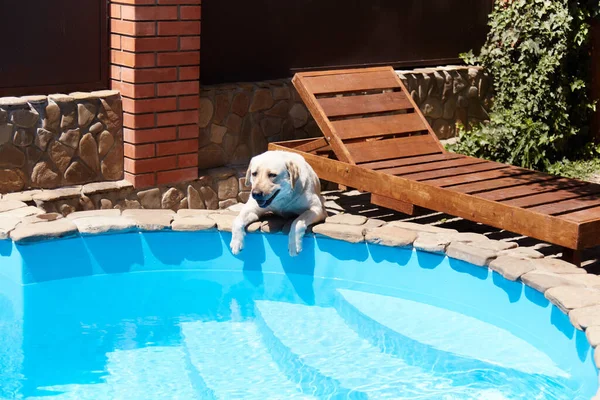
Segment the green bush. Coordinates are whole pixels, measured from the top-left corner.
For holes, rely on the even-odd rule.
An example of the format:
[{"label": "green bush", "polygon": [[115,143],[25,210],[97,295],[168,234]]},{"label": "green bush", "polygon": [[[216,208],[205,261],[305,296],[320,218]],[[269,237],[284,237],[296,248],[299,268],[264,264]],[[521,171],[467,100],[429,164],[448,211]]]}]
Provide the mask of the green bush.
[{"label": "green bush", "polygon": [[597,150],[591,143],[589,122],[595,106],[588,96],[590,78],[590,20],[598,17],[600,1],[544,0],[497,0],[489,21],[490,31],[478,57],[471,52],[460,56],[469,64],[482,66],[493,76],[495,93],[490,113],[490,121],[468,128],[459,126],[459,141],[449,149],[459,153],[467,154],[539,170],[550,170],[552,164],[565,158],[592,156]]}]

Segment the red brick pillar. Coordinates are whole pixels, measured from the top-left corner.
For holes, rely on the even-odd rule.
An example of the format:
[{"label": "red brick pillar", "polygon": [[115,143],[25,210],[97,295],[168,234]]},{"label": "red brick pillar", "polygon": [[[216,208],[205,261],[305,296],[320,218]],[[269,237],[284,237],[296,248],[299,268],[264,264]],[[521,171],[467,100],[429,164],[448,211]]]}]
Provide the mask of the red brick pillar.
[{"label": "red brick pillar", "polygon": [[198,135],[199,81],[201,0],[110,0],[111,34],[111,80],[112,88],[120,91],[123,99],[123,118],[125,149],[125,178],[137,187],[143,187],[192,180],[198,178]]}]

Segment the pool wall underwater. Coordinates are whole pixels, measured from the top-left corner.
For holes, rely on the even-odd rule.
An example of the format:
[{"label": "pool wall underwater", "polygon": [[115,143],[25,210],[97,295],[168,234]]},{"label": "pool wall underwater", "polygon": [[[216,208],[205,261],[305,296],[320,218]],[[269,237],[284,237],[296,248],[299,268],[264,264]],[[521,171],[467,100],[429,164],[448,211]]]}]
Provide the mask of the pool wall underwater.
[{"label": "pool wall underwater", "polygon": [[[439,254],[420,252],[410,248],[397,248],[364,243],[352,243],[311,235],[304,238],[304,249],[298,257],[292,258],[287,254],[287,236],[280,234],[247,234],[244,252],[234,257],[229,250],[230,233],[221,231],[181,232],[162,231],[158,232],[138,232],[65,238],[21,245],[8,240],[0,240],[0,359],[5,365],[2,374],[17,374],[26,356],[21,350],[25,330],[33,328],[27,323],[34,297],[43,295],[43,291],[35,290],[37,283],[104,274],[161,274],[175,272],[190,274],[207,273],[242,275],[252,272],[252,284],[263,286],[264,298],[275,297],[283,281],[294,286],[296,298],[289,301],[320,305],[331,301],[319,297],[317,277],[336,282],[340,289],[353,289],[355,284],[368,285],[370,292],[383,295],[401,292],[409,293],[411,298],[421,303],[464,314],[501,328],[522,339],[549,356],[558,367],[573,376],[581,384],[583,392],[591,398],[598,390],[598,372],[594,363],[593,352],[584,332],[574,328],[568,317],[540,293],[518,281],[510,281],[493,271]],[[47,299],[48,309],[53,304],[70,303],[76,313],[85,314],[85,307],[119,308],[119,302],[127,301],[128,296],[149,296],[156,287],[138,288],[123,293],[115,291],[98,300],[97,304],[77,304],[78,299],[66,290],[62,299]],[[169,298],[156,297],[156,303],[174,301]],[[152,281],[154,285],[160,285],[160,281]],[[489,346],[498,345],[490,341]]]}]

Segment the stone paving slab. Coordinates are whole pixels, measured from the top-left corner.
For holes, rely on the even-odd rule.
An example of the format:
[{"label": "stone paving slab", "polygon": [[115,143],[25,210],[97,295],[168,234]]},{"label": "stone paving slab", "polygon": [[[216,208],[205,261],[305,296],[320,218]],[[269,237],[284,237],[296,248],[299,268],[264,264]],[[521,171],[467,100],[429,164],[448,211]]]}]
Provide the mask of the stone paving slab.
[{"label": "stone paving slab", "polygon": [[70,213],[67,217],[68,219],[75,220],[80,218],[97,217],[119,217],[121,214],[121,210],[117,209],[107,209],[105,210],[99,210],[81,211]]},{"label": "stone paving slab", "polygon": [[600,304],[600,290],[591,288],[586,288],[570,286],[559,286],[548,289],[544,294],[546,298],[558,307],[564,312],[567,313],[571,310]]},{"label": "stone paving slab", "polygon": [[136,224],[134,220],[128,217],[118,216],[88,216],[90,217],[77,218],[71,221],[77,226],[80,234],[85,235],[91,235],[107,233],[115,233],[120,232],[120,233],[132,231],[136,228]]},{"label": "stone paving slab", "polygon": [[508,256],[501,256],[490,262],[489,267],[490,269],[499,273],[505,278],[510,280],[515,281],[525,274],[535,269],[535,266],[528,260],[521,259]]},{"label": "stone paving slab", "polygon": [[331,238],[347,241],[353,243],[358,243],[364,241],[364,228],[361,226],[347,225],[343,225],[335,223],[324,223],[313,227],[313,232],[317,234]]},{"label": "stone paving slab", "polygon": [[0,213],[0,219],[7,218],[24,218],[29,216],[36,215],[44,214],[44,211],[36,207],[32,206],[27,206]]},{"label": "stone paving slab", "polygon": [[22,243],[35,242],[47,239],[53,239],[74,236],[78,233],[78,228],[72,221],[65,219],[61,219],[45,223],[31,224],[19,224],[10,234],[10,238],[17,243]]},{"label": "stone paving slab", "polygon": [[216,221],[212,219],[205,216],[197,216],[193,217],[179,218],[174,220],[171,226],[172,230],[177,231],[202,231],[212,229],[216,227],[217,223]]},{"label": "stone paving slab", "polygon": [[13,218],[4,218],[0,219],[0,240],[5,240],[9,239],[9,235],[11,231],[15,229],[15,227],[21,223],[21,218],[15,218],[17,217]]},{"label": "stone paving slab", "polygon": [[123,216],[129,218],[134,221],[136,227],[142,231],[158,231],[171,229],[171,224],[177,214],[171,210],[156,210],[134,209],[129,210],[124,210],[122,213]]},{"label": "stone paving slab", "polygon": [[412,246],[418,235],[415,231],[408,230],[388,225],[386,226],[367,230],[365,237],[366,241],[373,244],[379,244],[391,247],[405,247]]},{"label": "stone paving slab", "polygon": [[458,259],[482,267],[487,266],[497,255],[497,253],[488,249],[484,249],[473,245],[460,242],[452,242],[447,249],[447,255],[452,258]]},{"label": "stone paving slab", "polygon": [[4,200],[0,200],[0,213],[1,213],[14,210],[20,208],[27,207],[27,204],[21,201],[17,200],[6,200],[2,199]]}]

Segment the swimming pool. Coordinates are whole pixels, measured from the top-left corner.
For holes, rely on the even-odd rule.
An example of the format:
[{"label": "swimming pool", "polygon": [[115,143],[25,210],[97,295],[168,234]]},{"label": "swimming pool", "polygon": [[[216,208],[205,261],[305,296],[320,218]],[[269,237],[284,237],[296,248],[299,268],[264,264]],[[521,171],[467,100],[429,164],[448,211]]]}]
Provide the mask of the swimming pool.
[{"label": "swimming pool", "polygon": [[230,233],[212,231],[140,233],[74,237],[22,246],[0,240],[0,398],[59,399],[289,399],[301,398],[486,399],[590,399],[599,387],[591,349],[583,332],[574,329],[567,316],[546,300],[542,294],[518,282],[509,281],[487,269],[439,255],[362,243],[355,244],[324,238],[306,237],[303,253],[295,259],[288,256],[286,235],[248,234],[245,252],[235,258],[228,249]]}]

